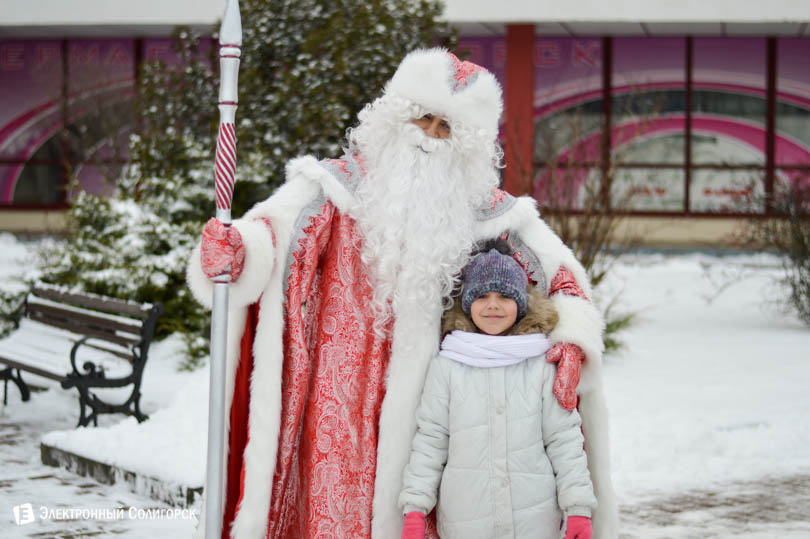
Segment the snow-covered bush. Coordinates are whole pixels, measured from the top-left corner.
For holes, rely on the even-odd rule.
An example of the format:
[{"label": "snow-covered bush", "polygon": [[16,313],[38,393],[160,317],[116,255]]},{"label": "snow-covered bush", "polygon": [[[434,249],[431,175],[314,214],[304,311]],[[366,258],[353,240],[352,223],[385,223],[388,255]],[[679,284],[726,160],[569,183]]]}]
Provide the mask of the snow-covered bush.
[{"label": "snow-covered bush", "polygon": [[0,338],[4,337],[18,327],[18,323],[23,313],[25,292],[15,291],[0,290]]},{"label": "snow-covered bush", "polygon": [[[207,352],[208,315],[199,308],[185,285],[184,265],[205,221],[214,214],[213,161],[217,123],[218,68],[217,49],[183,27],[175,32],[176,62],[140,65],[136,115],[137,131],[130,138],[130,159],[110,199],[79,192],[70,211],[72,230],[67,242],[47,251],[42,278],[87,291],[142,301],[161,301],[167,309],[158,322],[158,336],[179,332],[186,336],[189,368],[197,365]],[[238,155],[233,211],[235,218],[282,183],[285,162],[296,155],[311,153],[321,157],[339,156],[342,138],[363,105],[377,96],[408,50],[433,44],[442,35],[449,46],[455,37],[443,23],[436,22],[442,8],[436,0],[380,0],[357,2],[351,0],[242,0],[241,5],[243,34],[237,119]]]}]

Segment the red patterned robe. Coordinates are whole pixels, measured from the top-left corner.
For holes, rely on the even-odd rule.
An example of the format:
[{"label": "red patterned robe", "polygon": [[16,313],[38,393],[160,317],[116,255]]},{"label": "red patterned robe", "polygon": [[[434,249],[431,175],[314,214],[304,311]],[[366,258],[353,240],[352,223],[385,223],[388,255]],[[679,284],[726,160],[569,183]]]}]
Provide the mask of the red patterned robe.
[{"label": "red patterned robe", "polygon": [[[276,538],[301,537],[369,537],[376,460],[377,428],[384,391],[384,376],[391,343],[372,332],[373,317],[367,306],[371,297],[365,268],[359,258],[359,240],[353,219],[335,210],[334,204],[326,202],[303,229],[292,258],[286,292],[287,322],[283,336],[284,360],[282,384],[281,426],[268,521],[268,536]],[[239,434],[243,430],[231,428],[228,478],[243,477],[244,463],[239,457],[244,449],[244,441]],[[247,376],[253,361],[250,334],[255,322],[252,316],[247,323],[239,369]],[[228,520],[232,519],[242,486],[232,479],[228,486],[226,509]],[[234,400],[231,409],[232,426],[236,417],[247,419],[247,401],[242,398]]]},{"label": "red patterned robe", "polygon": [[[231,285],[228,352],[229,424],[223,537],[254,538],[398,538],[402,515],[396,503],[415,425],[414,416],[428,362],[438,348],[440,308],[426,310],[424,320],[397,320],[385,339],[373,332],[367,269],[360,260],[361,241],[351,215],[353,187],[361,171],[354,161],[302,158],[290,164],[286,185],[234,224],[241,232],[247,252],[245,269],[237,282]],[[587,437],[603,441],[604,407],[599,371],[602,319],[587,299],[588,284],[580,264],[538,218],[532,201],[513,198],[498,190],[489,206],[478,211],[476,233],[481,241],[502,235],[512,243],[535,284],[550,292],[560,314],[561,324],[549,337],[552,342],[574,342],[587,353],[581,386],[586,390],[580,407]],[[604,465],[602,471],[591,470],[601,507],[610,509],[612,496],[602,447],[589,448],[589,458]],[[190,261],[189,282],[200,302],[210,302],[210,285],[197,266],[197,252]],[[595,411],[589,422],[589,401]]]}]

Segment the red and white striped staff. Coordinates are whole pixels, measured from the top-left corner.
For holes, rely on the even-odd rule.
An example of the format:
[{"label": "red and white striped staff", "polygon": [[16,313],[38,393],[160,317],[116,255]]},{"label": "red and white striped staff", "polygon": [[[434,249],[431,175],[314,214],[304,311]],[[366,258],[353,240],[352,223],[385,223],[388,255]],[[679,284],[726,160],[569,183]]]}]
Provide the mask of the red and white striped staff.
[{"label": "red and white striped staff", "polygon": [[[225,390],[228,294],[229,272],[215,278],[212,308],[209,404],[208,445],[206,476],[205,532],[206,539],[220,539],[223,515]],[[231,222],[231,208],[235,176],[236,154],[235,117],[238,101],[238,74],[242,41],[241,20],[238,0],[228,0],[220,31],[220,78],[219,101],[220,122],[217,140],[215,163],[216,218],[228,227]]]},{"label": "red and white striped staff", "polygon": [[[215,176],[216,202],[217,212],[227,212],[228,223],[221,218],[218,219],[227,225],[230,221],[230,213],[234,182],[236,158],[236,143],[234,123],[222,121],[222,114],[218,133],[215,162]],[[220,111],[223,107],[236,108],[236,103],[227,103],[220,100]]]},{"label": "red and white striped staff", "polygon": [[240,61],[242,37],[240,12],[238,0],[228,0],[220,31],[220,84],[218,105],[220,117],[215,160],[215,179],[217,219],[227,225],[231,222],[230,212],[233,194],[236,160],[235,115],[238,103],[238,72]]}]

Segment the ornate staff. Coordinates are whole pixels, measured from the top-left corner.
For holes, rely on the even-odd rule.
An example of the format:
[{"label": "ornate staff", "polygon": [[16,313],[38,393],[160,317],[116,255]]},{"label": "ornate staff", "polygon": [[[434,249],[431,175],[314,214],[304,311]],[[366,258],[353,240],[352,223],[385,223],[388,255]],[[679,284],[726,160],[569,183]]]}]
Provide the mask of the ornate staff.
[{"label": "ornate staff", "polygon": [[[215,278],[212,313],[207,464],[207,485],[205,513],[206,539],[221,539],[223,506],[224,426],[227,326],[229,272]],[[228,227],[231,222],[231,207],[235,174],[236,156],[235,117],[238,101],[238,73],[242,43],[241,20],[238,0],[227,0],[219,36],[220,77],[219,103],[220,121],[216,147],[215,166],[216,218]]]}]

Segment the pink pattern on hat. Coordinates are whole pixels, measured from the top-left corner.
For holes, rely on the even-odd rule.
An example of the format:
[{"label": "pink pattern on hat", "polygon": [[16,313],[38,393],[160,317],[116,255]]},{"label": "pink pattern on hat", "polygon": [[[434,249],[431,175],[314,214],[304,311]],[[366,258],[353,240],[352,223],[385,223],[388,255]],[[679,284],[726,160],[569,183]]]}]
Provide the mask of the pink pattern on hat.
[{"label": "pink pattern on hat", "polygon": [[492,197],[490,201],[490,209],[493,210],[499,205],[503,203],[503,199],[507,194],[506,192],[498,188],[493,188],[492,193]]},{"label": "pink pattern on hat", "polygon": [[454,71],[453,78],[455,83],[452,89],[453,92],[457,92],[460,88],[464,88],[470,83],[474,81],[478,73],[486,71],[484,68],[469,61],[460,61],[454,54],[447,52],[448,55],[453,63]]}]

